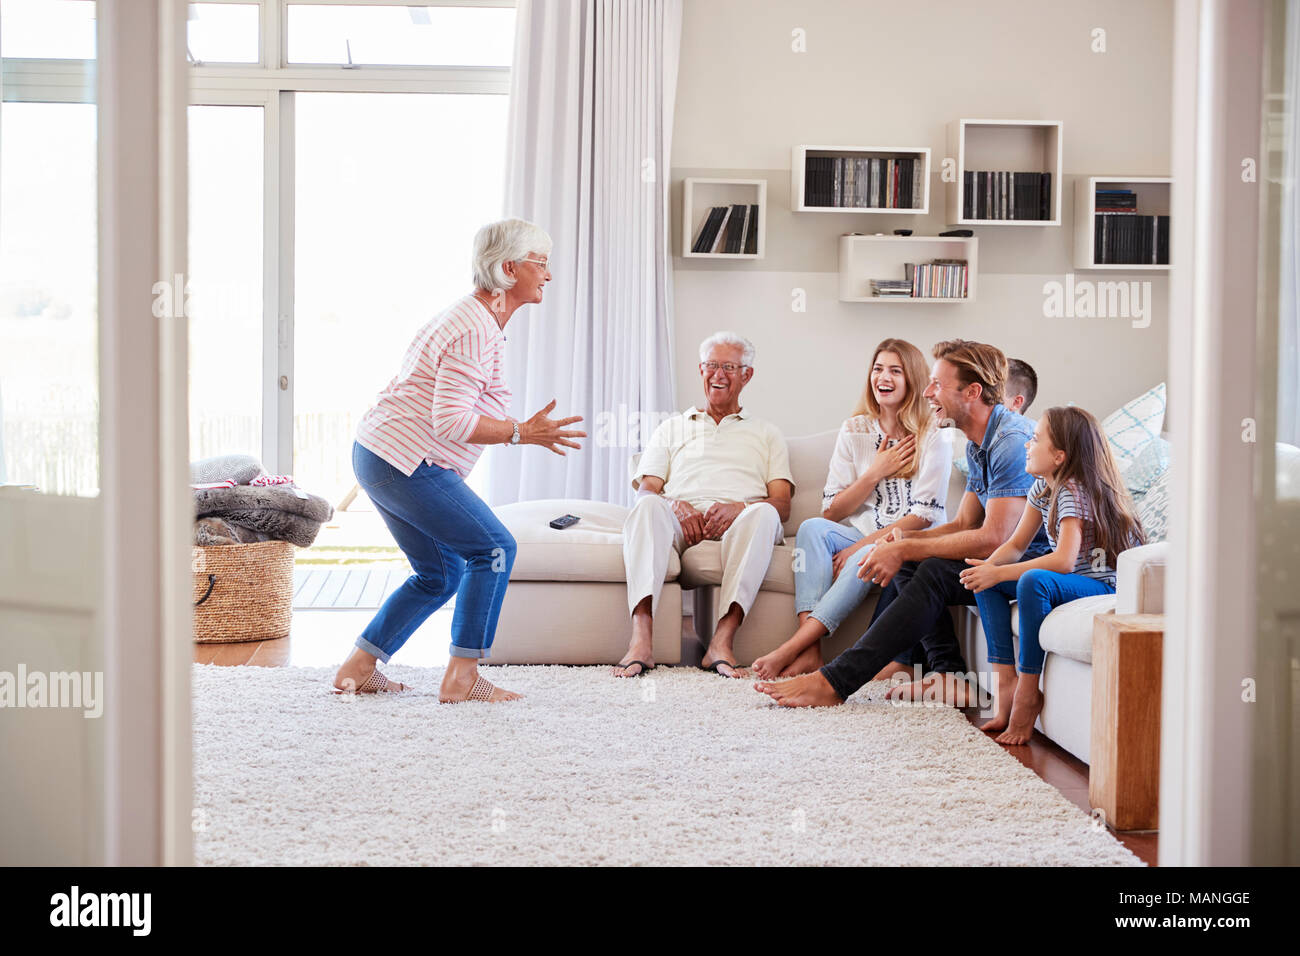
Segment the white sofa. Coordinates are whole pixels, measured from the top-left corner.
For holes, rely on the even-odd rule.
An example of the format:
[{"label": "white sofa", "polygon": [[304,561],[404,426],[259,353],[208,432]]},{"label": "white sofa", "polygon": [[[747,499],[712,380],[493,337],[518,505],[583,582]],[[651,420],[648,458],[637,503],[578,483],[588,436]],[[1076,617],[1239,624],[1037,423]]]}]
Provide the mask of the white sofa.
[{"label": "white sofa", "polygon": [[[626,507],[591,501],[554,499],[506,505],[496,510],[519,544],[490,663],[613,664],[625,653],[630,631],[622,553],[622,527]],[[1057,609],[1045,620],[1040,640],[1048,652],[1043,679],[1046,702],[1039,726],[1043,733],[1086,762],[1091,712],[1091,642],[1093,615],[1100,613],[1162,613],[1165,545],[1157,543],[1123,553],[1118,562],[1118,593],[1072,602]],[[795,534],[802,520],[820,515],[824,484],[837,430],[787,440],[796,488],[783,544],[776,546],[761,592],[735,639],[736,660],[746,665],[787,639],[796,625],[792,560]],[[713,601],[721,576],[719,542],[702,542],[686,551],[681,560],[672,555],[655,623],[654,654],[658,664],[697,663],[715,623]],[[952,608],[967,664],[991,687],[991,670],[974,606]],[[828,660],[856,641],[866,631],[875,608],[877,591],[833,634],[823,640],[823,653]],[[691,595],[696,639],[681,640],[682,592]],[[954,467],[947,502],[949,516],[955,514],[964,490],[964,478]],[[549,528],[548,521],[569,512],[583,520],[563,532]],[[958,454],[963,454],[963,441],[953,442]]]}]

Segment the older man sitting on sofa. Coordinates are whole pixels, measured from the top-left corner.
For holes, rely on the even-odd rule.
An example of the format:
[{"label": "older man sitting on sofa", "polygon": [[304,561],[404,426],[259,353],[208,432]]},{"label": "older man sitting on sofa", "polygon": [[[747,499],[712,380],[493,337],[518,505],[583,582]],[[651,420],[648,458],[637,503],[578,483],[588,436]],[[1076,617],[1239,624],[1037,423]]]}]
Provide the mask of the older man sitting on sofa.
[{"label": "older man sitting on sofa", "polygon": [[746,339],[731,332],[718,332],[701,343],[699,368],[706,400],[702,409],[693,407],[659,425],[639,461],[638,496],[624,527],[624,555],[632,633],[628,651],[614,671],[616,676],[636,677],[653,667],[652,646],[653,619],[672,548],[679,553],[704,540],[720,540],[722,562],[720,616],[701,666],[727,677],[741,677],[732,652],[733,638],[753,603],[772,558],[773,545],[783,542],[782,524],[789,516],[794,487],[785,439],[775,426],[741,409],[740,393],[753,376],[754,346]]}]

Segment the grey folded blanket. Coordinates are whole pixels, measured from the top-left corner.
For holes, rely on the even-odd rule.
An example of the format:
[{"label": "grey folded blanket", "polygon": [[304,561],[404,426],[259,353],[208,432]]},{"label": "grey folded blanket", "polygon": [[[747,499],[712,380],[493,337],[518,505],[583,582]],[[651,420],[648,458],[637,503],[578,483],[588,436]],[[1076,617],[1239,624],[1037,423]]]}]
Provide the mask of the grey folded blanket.
[{"label": "grey folded blanket", "polygon": [[[289,486],[278,485],[258,487],[241,485],[233,488],[199,489],[194,490],[196,518],[221,518],[226,524],[266,535],[262,540],[275,539],[288,541],[300,547],[310,547],[318,533],[321,525],[332,517],[333,509],[325,499],[312,495],[302,498]],[[206,528],[196,527],[196,543],[203,544],[199,537],[207,536],[209,543],[218,543],[215,539],[228,536],[229,530],[208,522]]]},{"label": "grey folded blanket", "polygon": [[211,516],[196,519],[195,528],[195,544],[199,546],[224,546],[267,541],[273,539],[269,534],[240,526],[229,522],[222,518]]},{"label": "grey folded blanket", "polygon": [[262,464],[256,457],[249,455],[222,455],[201,460],[191,463],[191,482],[199,484],[230,480],[239,485],[246,485],[253,479],[265,473]]}]

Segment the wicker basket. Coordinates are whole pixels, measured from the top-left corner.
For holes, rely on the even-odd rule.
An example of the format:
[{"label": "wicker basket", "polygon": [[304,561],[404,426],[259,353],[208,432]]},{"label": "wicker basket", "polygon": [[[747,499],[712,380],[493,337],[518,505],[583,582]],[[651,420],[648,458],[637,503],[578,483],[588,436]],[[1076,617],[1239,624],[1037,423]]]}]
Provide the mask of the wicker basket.
[{"label": "wicker basket", "polygon": [[243,544],[193,548],[194,601],[194,641],[199,642],[239,642],[278,639],[289,635],[292,609],[294,557],[292,544],[283,540]]}]

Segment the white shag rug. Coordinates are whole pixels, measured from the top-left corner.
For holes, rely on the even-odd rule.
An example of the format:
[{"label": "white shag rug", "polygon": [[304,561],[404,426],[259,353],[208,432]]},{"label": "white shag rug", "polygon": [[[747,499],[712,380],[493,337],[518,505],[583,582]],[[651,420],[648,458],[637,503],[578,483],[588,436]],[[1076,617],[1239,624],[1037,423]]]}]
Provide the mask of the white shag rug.
[{"label": "white shag rug", "polygon": [[385,666],[386,674],[418,688],[399,695],[332,695],[333,668],[193,666],[196,862],[211,865],[429,864],[622,865],[1142,865],[1116,838],[950,708],[893,705],[880,699],[884,685],[869,685],[838,709],[782,710],[742,680],[729,680],[693,669],[660,667],[643,679],[619,680],[603,667],[491,667],[484,670],[493,683],[528,695],[515,703],[440,705],[436,697],[442,669]]}]

